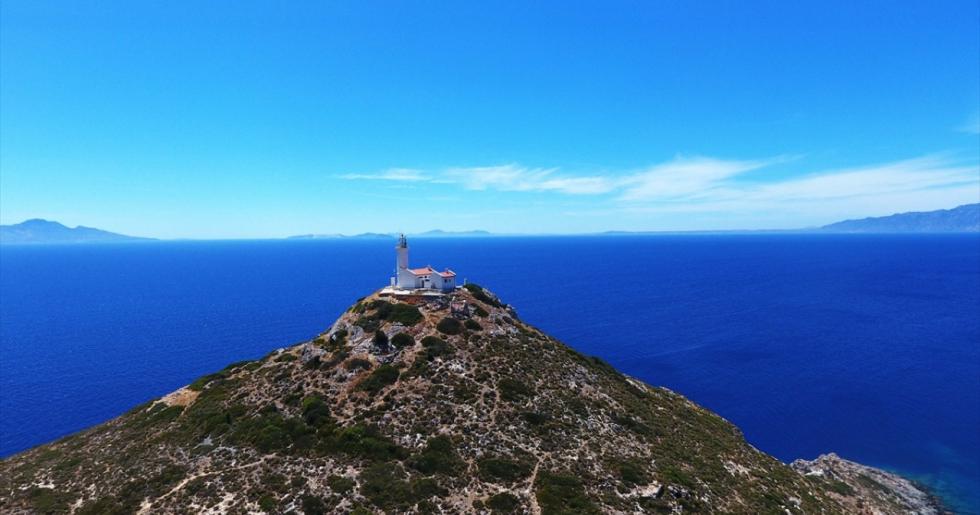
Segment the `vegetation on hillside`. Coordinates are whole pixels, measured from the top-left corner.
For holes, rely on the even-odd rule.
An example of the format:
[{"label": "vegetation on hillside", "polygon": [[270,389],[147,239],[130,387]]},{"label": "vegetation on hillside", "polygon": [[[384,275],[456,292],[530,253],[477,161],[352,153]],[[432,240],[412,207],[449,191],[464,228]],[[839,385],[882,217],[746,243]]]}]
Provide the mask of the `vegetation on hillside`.
[{"label": "vegetation on hillside", "polygon": [[855,475],[829,479],[804,475],[749,446],[733,425],[676,394],[626,377],[598,358],[585,356],[519,321],[513,311],[480,286],[470,285],[456,294],[470,306],[467,314],[451,313],[446,302],[411,304],[373,296],[358,301],[322,336],[255,361],[236,363],[102,425],[4,460],[0,469],[0,512],[14,513],[108,513],[196,511],[339,513],[465,512],[522,513],[535,507],[545,514],[619,512],[843,513],[856,503],[870,503],[884,513],[899,513],[904,505],[889,496],[871,496]]}]

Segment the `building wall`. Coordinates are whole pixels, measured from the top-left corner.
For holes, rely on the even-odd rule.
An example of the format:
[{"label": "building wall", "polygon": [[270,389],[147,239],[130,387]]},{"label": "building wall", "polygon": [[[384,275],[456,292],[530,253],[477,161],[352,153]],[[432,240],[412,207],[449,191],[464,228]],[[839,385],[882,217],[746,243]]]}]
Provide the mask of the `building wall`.
[{"label": "building wall", "polygon": [[455,276],[452,277],[444,278],[442,282],[443,282],[442,291],[449,291],[454,289],[456,285],[455,284]]},{"label": "building wall", "polygon": [[401,288],[415,288],[419,287],[418,281],[415,275],[410,272],[404,268],[400,268],[398,271],[397,282],[397,286]]},{"label": "building wall", "polygon": [[452,291],[456,285],[455,277],[444,278],[436,272],[423,276],[417,276],[404,268],[400,268],[396,277],[395,286],[399,288],[409,289],[422,288],[429,288],[444,291]]},{"label": "building wall", "polygon": [[437,273],[430,274],[431,282],[431,286],[433,289],[442,290],[443,288],[443,280],[441,276]]}]

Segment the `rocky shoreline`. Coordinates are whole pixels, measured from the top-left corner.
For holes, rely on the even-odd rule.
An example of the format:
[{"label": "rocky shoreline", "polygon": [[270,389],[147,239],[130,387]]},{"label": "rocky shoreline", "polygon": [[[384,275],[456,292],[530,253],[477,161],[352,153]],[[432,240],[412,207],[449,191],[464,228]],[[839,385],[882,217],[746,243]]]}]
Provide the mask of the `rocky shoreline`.
[{"label": "rocky shoreline", "polygon": [[841,458],[832,452],[820,456],[813,460],[795,460],[790,467],[808,477],[819,477],[831,482],[831,493],[843,504],[852,509],[854,513],[872,514],[881,513],[868,505],[867,500],[874,499],[880,504],[893,506],[897,509],[921,515],[941,515],[954,513],[942,501],[925,486],[896,474]]}]

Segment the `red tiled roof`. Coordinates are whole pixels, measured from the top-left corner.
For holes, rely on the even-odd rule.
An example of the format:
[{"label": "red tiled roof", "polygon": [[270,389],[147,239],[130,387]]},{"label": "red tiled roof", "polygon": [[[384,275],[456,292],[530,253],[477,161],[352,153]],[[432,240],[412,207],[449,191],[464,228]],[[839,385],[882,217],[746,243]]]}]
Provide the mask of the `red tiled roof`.
[{"label": "red tiled roof", "polygon": [[444,278],[455,277],[456,273],[451,270],[447,269],[443,272],[439,272],[434,269],[430,266],[414,269],[408,269],[409,272],[415,275],[425,275],[438,274]]}]

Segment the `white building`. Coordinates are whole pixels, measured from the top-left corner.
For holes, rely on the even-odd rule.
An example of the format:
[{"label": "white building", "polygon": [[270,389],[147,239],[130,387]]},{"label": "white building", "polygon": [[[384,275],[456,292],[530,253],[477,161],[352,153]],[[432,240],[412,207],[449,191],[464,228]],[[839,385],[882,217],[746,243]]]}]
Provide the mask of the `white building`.
[{"label": "white building", "polygon": [[415,269],[409,268],[408,259],[408,245],[405,236],[401,235],[396,246],[396,275],[392,278],[393,286],[400,289],[431,289],[445,292],[452,291],[456,286],[456,274],[451,270],[438,271],[430,266]]}]

